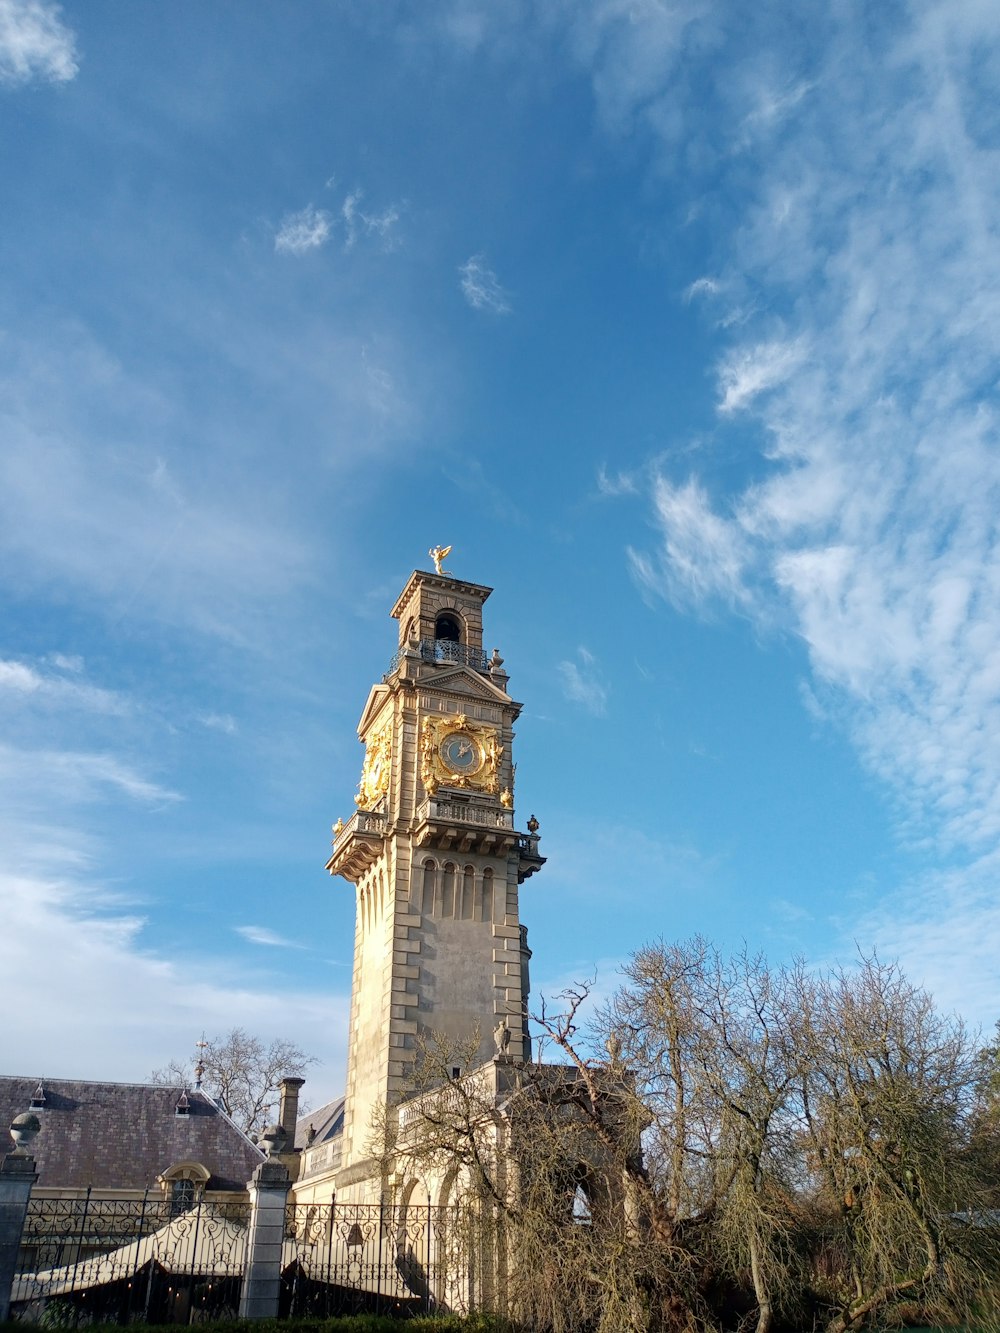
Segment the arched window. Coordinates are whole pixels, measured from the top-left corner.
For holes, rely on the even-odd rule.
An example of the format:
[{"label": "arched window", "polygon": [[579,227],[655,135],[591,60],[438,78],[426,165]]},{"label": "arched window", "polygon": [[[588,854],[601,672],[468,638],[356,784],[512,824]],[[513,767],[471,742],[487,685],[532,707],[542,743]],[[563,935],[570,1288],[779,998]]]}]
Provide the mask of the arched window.
[{"label": "arched window", "polygon": [[210,1179],[210,1173],[204,1165],[198,1162],[188,1160],[177,1163],[158,1177],[158,1182],[169,1205],[171,1216],[179,1216],[194,1207]]},{"label": "arched window", "polygon": [[433,859],[427,858],[423,864],[423,872],[420,899],[416,905],[417,909],[428,915],[433,914],[434,908],[434,896],[436,865]]},{"label": "arched window", "polygon": [[456,866],[449,862],[444,865],[441,915],[445,918],[452,918],[455,914]]},{"label": "arched window", "polygon": [[483,872],[481,887],[477,894],[477,899],[479,897],[477,919],[484,921],[491,921],[493,916],[493,873],[491,867],[486,867]]},{"label": "arched window", "polygon": [[435,627],[435,639],[444,640],[456,643],[462,642],[462,627],[457,616],[449,612],[442,612],[437,617]]},{"label": "arched window", "polygon": [[170,1215],[175,1217],[187,1212],[194,1206],[196,1193],[196,1186],[194,1181],[188,1178],[180,1178],[172,1181],[170,1187]]}]

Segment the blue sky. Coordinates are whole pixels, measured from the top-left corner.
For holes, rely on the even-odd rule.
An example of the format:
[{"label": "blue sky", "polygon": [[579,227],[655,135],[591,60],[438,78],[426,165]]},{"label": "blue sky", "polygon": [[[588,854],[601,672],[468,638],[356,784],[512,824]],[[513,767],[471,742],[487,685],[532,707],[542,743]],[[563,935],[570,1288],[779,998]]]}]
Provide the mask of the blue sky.
[{"label": "blue sky", "polygon": [[692,935],[827,965],[876,948],[976,1024],[996,1019],[1000,944],[1000,464],[997,387],[1000,346],[1000,8],[991,0],[819,4],[636,0],[441,0],[406,3],[0,0],[0,860],[3,1065],[15,1072],[135,1079],[229,1025],[296,1036],[322,1060],[310,1083],[314,1102],[339,1090],[354,931],[352,887],[324,874],[332,821],[350,812],[362,757],[355,724],[396,645],[390,605],[431,544],[453,544],[454,573],[494,587],[486,624],[525,706],[518,732],[518,825],[536,813],[549,863],[523,892],[536,997],[591,973],[605,992],[630,951],[652,938]]}]

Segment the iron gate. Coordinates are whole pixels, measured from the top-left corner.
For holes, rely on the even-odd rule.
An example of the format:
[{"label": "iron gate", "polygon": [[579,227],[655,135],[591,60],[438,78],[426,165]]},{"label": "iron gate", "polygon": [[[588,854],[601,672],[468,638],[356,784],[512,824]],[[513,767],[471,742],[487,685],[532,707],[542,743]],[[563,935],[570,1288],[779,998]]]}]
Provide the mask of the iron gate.
[{"label": "iron gate", "polygon": [[54,1326],[91,1322],[193,1322],[200,1319],[236,1317],[245,1262],[250,1211],[249,1203],[197,1203],[183,1212],[158,1192],[138,1200],[93,1199],[89,1192],[81,1199],[30,1199],[11,1297],[11,1318]]}]

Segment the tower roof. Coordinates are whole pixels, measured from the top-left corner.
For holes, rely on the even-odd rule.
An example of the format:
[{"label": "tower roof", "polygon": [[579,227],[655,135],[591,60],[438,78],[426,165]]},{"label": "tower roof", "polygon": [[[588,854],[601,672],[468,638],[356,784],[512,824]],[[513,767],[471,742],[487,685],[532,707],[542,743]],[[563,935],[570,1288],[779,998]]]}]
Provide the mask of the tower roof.
[{"label": "tower roof", "polygon": [[391,611],[391,616],[396,619],[400,618],[417,588],[425,587],[432,588],[441,592],[476,600],[482,605],[494,590],[490,587],[469,582],[447,575],[439,575],[429,571],[414,570]]}]

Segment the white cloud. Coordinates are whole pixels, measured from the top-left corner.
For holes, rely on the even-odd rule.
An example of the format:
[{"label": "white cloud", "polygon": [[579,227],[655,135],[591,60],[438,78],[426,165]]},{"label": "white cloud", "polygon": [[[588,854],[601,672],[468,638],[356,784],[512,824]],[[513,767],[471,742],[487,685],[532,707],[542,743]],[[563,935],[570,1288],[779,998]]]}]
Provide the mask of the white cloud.
[{"label": "white cloud", "polygon": [[359,189],[349,193],[344,199],[341,210],[345,228],[345,249],[353,248],[360,235],[375,236],[380,240],[384,249],[392,249],[394,243],[393,230],[400,217],[400,211],[398,205],[390,205],[380,213],[374,214],[365,212],[359,204],[364,193]]},{"label": "white cloud", "polygon": [[[10,574],[23,586],[58,584],[65,594],[97,596],[118,617],[134,615],[190,625],[228,640],[241,640],[262,605],[276,606],[312,577],[305,530],[282,518],[279,488],[261,505],[260,470],[244,473],[229,465],[225,441],[214,452],[206,449],[197,469],[188,469],[183,451],[167,460],[154,448],[157,433],[172,412],[155,388],[129,374],[107,349],[76,324],[53,324],[36,337],[5,336],[5,370],[0,375],[0,414],[5,446],[0,452],[0,551]],[[356,348],[348,393],[360,403],[357,362],[363,354]],[[215,432],[216,426],[201,421],[198,431]],[[230,347],[234,357],[241,353],[238,336]],[[372,410],[364,404],[359,413],[370,421]],[[303,373],[300,364],[287,373]]]},{"label": "white cloud", "polygon": [[804,353],[801,345],[777,341],[739,348],[728,354],[720,365],[718,374],[722,394],[719,410],[725,414],[747,408],[758,396],[781,385],[802,361]]},{"label": "white cloud", "polygon": [[74,35],[62,22],[60,6],[42,0],[0,0],[0,84],[21,85],[36,77],[51,82],[65,82],[73,79],[79,70]]},{"label": "white cloud", "polygon": [[[347,996],[303,990],[273,992],[219,964],[210,970],[181,956],[170,957],[151,950],[144,936],[144,919],[103,902],[92,883],[69,876],[13,874],[6,869],[0,872],[0,894],[4,903],[4,928],[0,935],[0,1001],[6,1013],[30,1017],[6,1024],[4,1060],[10,1072],[44,1072],[51,1076],[143,1080],[155,1066],[189,1051],[199,1033],[242,1026],[265,1038],[293,1033],[303,1047],[321,1057],[324,1067],[310,1074],[313,1097],[336,1094],[343,1058],[342,1032],[347,1032]],[[87,1014],[86,1030],[99,1034],[115,1033],[113,1042],[82,1040],[79,1024],[66,1021],[69,1014]],[[39,1053],[44,1051],[44,1071],[39,1071]]]},{"label": "white cloud", "polygon": [[250,943],[270,947],[293,948],[303,948],[304,946],[283,936],[268,928],[254,925],[244,925],[235,927],[234,932]]},{"label": "white cloud", "polygon": [[23,802],[37,795],[39,807],[49,807],[62,802],[78,803],[98,799],[109,789],[121,793],[132,799],[155,805],[169,804],[183,799],[180,794],[153,781],[132,765],[111,753],[46,750],[25,750],[0,742],[0,793],[5,790],[8,812],[15,798]]},{"label": "white cloud", "polygon": [[[718,366],[721,427],[741,412],[764,432],[763,475],[736,494],[710,496],[699,482],[660,478],[651,496],[662,536],[660,551],[629,553],[640,580],[678,602],[723,598],[762,621],[778,617],[798,631],[808,649],[815,706],[845,725],[865,763],[892,795],[901,837],[947,867],[881,916],[865,920],[887,953],[900,952],[919,977],[928,969],[940,996],[954,1003],[995,994],[997,921],[984,870],[1000,837],[1000,418],[995,399],[996,366],[1000,360],[1000,173],[996,168],[992,89],[970,77],[997,38],[997,9],[967,0],[931,0],[874,50],[844,24],[809,86],[793,84],[793,100],[759,106],[758,121],[781,125],[754,157],[753,140],[742,145],[759,175],[755,202],[732,237],[733,267],[721,280],[761,297]],[[714,120],[696,113],[685,124],[695,136]],[[618,70],[623,90],[633,83],[628,64]],[[653,123],[648,103],[632,107]]]},{"label": "white cloud", "polygon": [[564,693],[569,700],[582,706],[595,717],[604,716],[607,708],[608,688],[602,677],[598,664],[593,654],[581,646],[577,651],[578,662],[567,660],[557,663],[557,669],[562,680]]},{"label": "white cloud", "polygon": [[78,655],[68,655],[55,653],[48,656],[47,661],[52,665],[61,670],[76,673],[82,672],[84,668],[84,659]]},{"label": "white cloud", "polygon": [[654,481],[653,500],[663,539],[662,551],[654,557],[630,547],[628,557],[633,574],[647,591],[665,595],[679,604],[706,602],[716,597],[733,606],[746,604],[751,597],[745,578],[752,552],[744,532],[737,520],[721,517],[713,510],[707,493],[694,478],[682,485],[674,485],[662,475]]},{"label": "white cloud", "polygon": [[[29,700],[40,703],[76,707],[104,714],[122,714],[130,711],[130,702],[122,696],[112,691],[39,669],[25,662],[0,659],[0,703],[7,697],[12,697],[23,703]],[[83,669],[82,659],[66,658],[56,654],[47,660],[55,666],[79,675]]]},{"label": "white cloud", "polygon": [[[150,818],[177,797],[133,767],[111,756],[22,751],[5,744],[0,747],[0,897],[5,913],[0,938],[0,1008],[17,1018],[4,1028],[4,1064],[9,1072],[44,1072],[51,1076],[133,1080],[146,1078],[154,1067],[189,1052],[199,1032],[245,1027],[266,1039],[293,1033],[304,1048],[319,1056],[323,1066],[310,1073],[311,1100],[336,1095],[341,1081],[348,1008],[347,994],[296,987],[281,989],[228,961],[218,950],[208,966],[185,948],[171,954],[154,943],[146,916],[106,884],[101,871],[105,850],[93,830],[92,807],[96,801],[112,807],[123,799],[150,807]],[[67,1019],[85,1013],[85,1026]]]},{"label": "white cloud", "polygon": [[783,91],[779,92],[770,87],[759,90],[756,94],[752,111],[748,112],[743,122],[744,135],[747,140],[756,135],[772,130],[795,110],[812,89],[812,84],[807,81],[802,81]]},{"label": "white cloud", "polygon": [[599,493],[603,496],[610,497],[618,497],[624,495],[633,495],[639,493],[640,487],[639,481],[634,474],[622,471],[612,475],[603,464],[598,471],[597,484]]},{"label": "white cloud", "polygon": [[721,292],[722,287],[718,280],[707,276],[703,276],[696,279],[686,287],[683,293],[683,299],[688,302],[700,297],[715,297]]},{"label": "white cloud", "polygon": [[207,728],[220,731],[228,735],[234,735],[238,730],[238,726],[235,720],[231,715],[225,714],[208,713],[200,716],[198,720]]},{"label": "white cloud", "polygon": [[495,273],[486,266],[482,255],[474,255],[459,267],[460,283],[461,289],[466,300],[473,309],[489,310],[496,314],[505,314],[510,312],[511,307],[506,293],[499,283]]},{"label": "white cloud", "polygon": [[990,1031],[998,1017],[997,986],[998,978],[997,945],[1000,940],[1000,903],[996,891],[1000,859],[994,851],[971,864],[955,870],[930,872],[900,888],[879,905],[866,912],[860,922],[850,924],[853,935],[879,949],[885,957],[898,957],[908,975],[930,989],[941,1009],[957,1012]]},{"label": "white cloud", "polygon": [[297,212],[289,213],[284,216],[275,235],[274,246],[276,251],[298,256],[323,246],[330,239],[332,219],[327,211],[309,205]]}]

